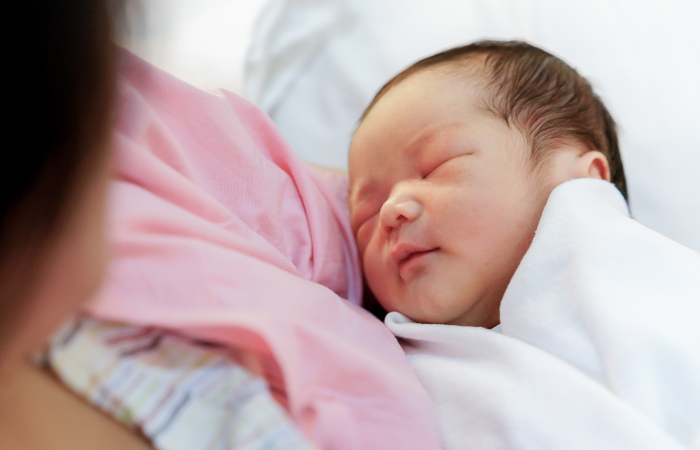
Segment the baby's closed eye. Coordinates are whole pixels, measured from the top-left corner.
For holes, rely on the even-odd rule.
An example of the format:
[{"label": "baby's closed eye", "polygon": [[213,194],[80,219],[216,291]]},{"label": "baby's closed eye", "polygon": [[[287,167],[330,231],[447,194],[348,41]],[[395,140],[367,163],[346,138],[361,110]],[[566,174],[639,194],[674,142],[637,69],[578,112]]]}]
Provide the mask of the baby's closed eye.
[{"label": "baby's closed eye", "polygon": [[441,175],[445,173],[450,169],[455,167],[455,165],[464,162],[464,158],[474,155],[471,153],[464,153],[466,154],[457,155],[446,158],[441,158],[436,160],[431,164],[428,165],[420,170],[422,178],[429,178]]}]

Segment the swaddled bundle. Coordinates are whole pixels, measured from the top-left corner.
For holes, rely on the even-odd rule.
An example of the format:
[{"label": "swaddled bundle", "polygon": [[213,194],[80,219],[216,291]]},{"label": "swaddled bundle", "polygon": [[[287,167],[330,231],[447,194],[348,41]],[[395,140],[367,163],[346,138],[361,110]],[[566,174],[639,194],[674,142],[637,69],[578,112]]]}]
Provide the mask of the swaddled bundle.
[{"label": "swaddled bundle", "polygon": [[662,449],[700,448],[700,255],[631,220],[624,200],[611,184],[595,180],[573,180],[554,189],[544,211],[534,239],[506,291],[500,308],[501,332],[480,328],[413,323],[398,312],[388,314],[385,322],[401,341],[415,371],[432,396],[446,448],[589,449]]}]

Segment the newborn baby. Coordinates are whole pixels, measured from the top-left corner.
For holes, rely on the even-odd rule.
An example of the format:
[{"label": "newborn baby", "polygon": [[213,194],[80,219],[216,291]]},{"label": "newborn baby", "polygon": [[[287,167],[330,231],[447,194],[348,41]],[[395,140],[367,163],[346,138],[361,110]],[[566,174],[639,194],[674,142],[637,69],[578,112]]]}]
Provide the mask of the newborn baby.
[{"label": "newborn baby", "polygon": [[[398,339],[415,373],[431,397],[445,450],[472,448],[532,450],[574,448],[619,449],[700,449],[700,267],[700,255],[629,219],[624,175],[613,120],[588,83],[573,69],[546,52],[521,42],[481,42],[437,54],[413,65],[384,86],[364,114],[351,144],[349,204],[367,283],[386,312],[385,324]],[[499,334],[489,330],[500,323]]]},{"label": "newborn baby", "polygon": [[349,165],[350,187],[349,199],[352,223],[368,285],[385,311],[398,311],[416,322],[461,325],[491,328],[499,324],[499,304],[512,277],[532,240],[544,207],[553,188],[573,178],[599,178],[614,183],[626,198],[626,187],[614,121],[585,79],[561,60],[527,43],[484,41],[442,52],[416,63],[386,83],[363,114],[351,144]]}]

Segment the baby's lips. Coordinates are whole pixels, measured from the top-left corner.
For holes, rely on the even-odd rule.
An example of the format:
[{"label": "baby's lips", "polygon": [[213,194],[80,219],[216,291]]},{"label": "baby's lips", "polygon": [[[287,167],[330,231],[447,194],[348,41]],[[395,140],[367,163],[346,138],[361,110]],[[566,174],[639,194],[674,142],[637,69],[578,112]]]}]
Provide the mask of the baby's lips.
[{"label": "baby's lips", "polygon": [[399,242],[392,248],[390,253],[392,261],[394,262],[395,266],[399,267],[401,263],[412,255],[416,253],[422,253],[431,251],[436,249],[435,248],[426,246],[403,242]]}]

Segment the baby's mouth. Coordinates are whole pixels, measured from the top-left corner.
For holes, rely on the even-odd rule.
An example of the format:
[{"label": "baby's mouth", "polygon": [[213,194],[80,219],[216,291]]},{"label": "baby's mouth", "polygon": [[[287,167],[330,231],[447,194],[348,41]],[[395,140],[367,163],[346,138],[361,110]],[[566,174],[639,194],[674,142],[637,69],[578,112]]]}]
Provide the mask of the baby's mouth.
[{"label": "baby's mouth", "polygon": [[431,248],[427,248],[410,244],[399,244],[393,248],[391,252],[391,257],[394,263],[398,268],[400,276],[402,276],[405,268],[412,262],[427,254],[437,251],[439,247]]}]

